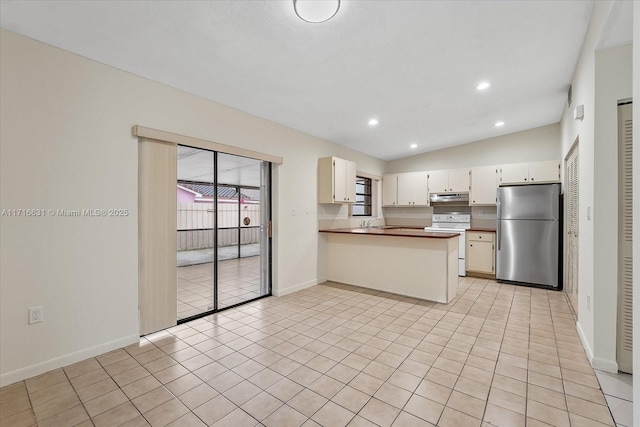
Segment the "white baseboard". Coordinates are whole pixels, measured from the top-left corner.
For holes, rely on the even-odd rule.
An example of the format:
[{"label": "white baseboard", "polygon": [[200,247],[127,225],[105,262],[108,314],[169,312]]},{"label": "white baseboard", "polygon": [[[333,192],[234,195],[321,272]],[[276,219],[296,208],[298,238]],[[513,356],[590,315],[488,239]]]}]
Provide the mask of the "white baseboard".
[{"label": "white baseboard", "polygon": [[272,294],[277,297],[286,295],[300,290],[305,289],[323,282],[327,281],[327,278],[319,278],[312,280],[291,286],[287,287],[283,289],[272,290]]},{"label": "white baseboard", "polygon": [[612,361],[612,360],[594,357],[591,363],[593,368],[602,371],[612,373],[618,373],[618,366],[617,361]]},{"label": "white baseboard", "polygon": [[576,323],[576,327],[579,337],[584,348],[589,361],[592,365],[593,361],[593,351],[587,340],[581,325],[579,321],[577,322]]},{"label": "white baseboard", "polygon": [[140,337],[136,334],[104,343],[72,353],[67,354],[32,365],[5,373],[0,375],[0,388],[12,384],[16,382],[42,374],[46,372],[70,365],[77,362],[106,353],[113,350],[128,346],[139,341]]},{"label": "white baseboard", "polygon": [[582,344],[584,348],[589,361],[592,367],[599,370],[612,373],[618,373],[618,366],[617,361],[603,358],[595,357],[593,351],[588,342],[581,326],[580,322],[576,322],[576,328]]}]

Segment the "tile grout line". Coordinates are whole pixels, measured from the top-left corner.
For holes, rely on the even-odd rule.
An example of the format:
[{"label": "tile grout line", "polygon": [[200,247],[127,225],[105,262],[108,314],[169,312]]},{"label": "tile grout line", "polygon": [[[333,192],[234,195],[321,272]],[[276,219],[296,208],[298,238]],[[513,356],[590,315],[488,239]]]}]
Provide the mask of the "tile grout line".
[{"label": "tile grout line", "polygon": [[[533,361],[531,348],[533,335],[545,339],[545,335],[540,334],[546,327],[548,314],[554,336],[552,341],[557,355],[567,416],[571,422],[559,350],[565,351],[570,360],[578,360],[574,342],[575,332],[570,333],[567,307],[566,294],[561,304],[560,296],[547,291],[542,292],[520,287],[512,287],[489,281],[484,282],[476,278],[472,282],[466,282],[460,287],[462,291],[449,305],[434,304],[426,306],[410,298],[401,298],[378,292],[362,292],[353,287],[327,286],[325,290],[319,287],[314,291],[297,293],[295,298],[283,298],[279,301],[272,300],[258,304],[254,307],[244,306],[235,311],[207,317],[165,331],[154,340],[144,338],[149,345],[146,350],[138,352],[136,348],[120,348],[112,352],[124,351],[125,359],[106,365],[95,356],[97,364],[113,382],[113,376],[105,371],[110,365],[132,359],[138,365],[131,369],[144,368],[145,378],[155,378],[158,373],[175,366],[184,368],[184,373],[165,384],[162,380],[157,388],[166,389],[171,397],[184,405],[178,395],[168,389],[167,384],[191,375],[226,399],[225,392],[240,384],[251,384],[259,390],[256,396],[264,392],[280,401],[265,388],[253,382],[250,378],[267,369],[277,373],[281,379],[288,379],[301,387],[297,393],[281,403],[297,411],[289,402],[301,393],[308,390],[323,397],[326,401],[309,416],[302,414],[309,421],[330,402],[352,413],[351,421],[361,415],[363,409],[375,398],[399,411],[393,418],[394,423],[402,413],[414,415],[404,410],[412,396],[423,397],[415,392],[431,371],[438,359],[456,362],[462,365],[462,371],[467,366],[471,355],[480,334],[487,333],[486,340],[499,344],[496,357],[492,371],[481,421],[486,417],[491,392],[497,374],[496,369],[508,336],[511,349],[506,355],[520,355],[522,331],[517,329],[528,318],[525,403],[525,420],[529,411],[529,382],[530,374],[539,372],[530,370],[530,365]],[[388,380],[398,372],[413,375],[400,367],[410,359],[411,355],[421,343],[430,343],[439,346],[438,354],[426,352],[434,358],[423,375],[415,376],[418,381],[415,387],[401,389],[410,392],[409,399],[399,408],[374,395],[387,384],[397,386]],[[366,392],[367,400],[356,413],[333,400],[336,395],[346,388],[356,376],[361,374],[372,375],[364,371],[375,361],[385,367],[382,377],[372,376],[381,384],[370,392]],[[267,365],[255,359],[258,355],[271,350],[272,346],[260,343],[271,338],[295,347],[294,351],[284,353],[274,352],[281,360],[290,359],[300,365],[286,375],[272,368],[273,362]],[[220,364],[224,371],[207,381],[195,374],[199,368],[190,369],[185,366],[195,366],[201,362],[186,363],[194,358],[205,356],[212,360],[201,367],[217,363],[232,354],[245,360],[237,365],[237,359],[228,364]],[[346,382],[327,374],[333,367],[339,365],[348,355],[358,355],[367,362],[362,368],[354,369],[355,376]],[[442,421],[447,408],[468,415],[449,406],[457,383],[462,379],[461,372],[455,375],[453,370],[457,370],[457,365],[438,367],[452,376],[456,375],[455,381],[438,417],[438,422]],[[241,381],[221,393],[209,383],[224,373],[238,374]],[[328,398],[309,387],[317,381],[325,377],[336,382],[337,391]],[[310,382],[301,378],[306,386],[288,377],[302,366],[320,376]],[[166,356],[176,363],[153,374],[146,365]],[[473,342],[467,352],[468,341],[454,338],[456,334],[467,335],[467,331],[461,331],[462,326],[476,331]],[[289,357],[302,348],[313,353],[311,359],[303,363]],[[250,368],[243,369],[243,374],[236,373],[235,369],[249,361],[261,366],[261,370],[249,376]],[[72,383],[68,373],[63,366],[64,379],[70,384],[84,411],[88,415],[87,407],[79,397],[79,390]],[[222,419],[238,409],[257,423],[263,424],[240,405],[231,400],[234,409],[219,419]],[[316,364],[306,364],[320,356],[331,360],[332,366],[323,372],[324,366]],[[376,352],[365,350],[367,357],[355,352],[366,347],[373,338],[381,340],[372,347]],[[161,356],[153,359],[141,357],[144,353],[160,350]],[[345,353],[334,353],[338,358],[323,356],[332,347]],[[494,341],[496,333],[492,330],[482,331],[485,326],[494,329],[501,328],[499,341]],[[35,419],[30,392],[23,381],[31,411]],[[536,339],[536,343],[540,342],[536,355],[550,344]],[[386,353],[395,356],[382,362],[376,359]],[[182,415],[178,419],[190,413],[194,416],[194,410],[207,403],[209,399]],[[315,342],[322,345],[310,351],[306,346]],[[217,347],[223,356],[207,355]],[[176,353],[189,349],[193,354],[185,353],[175,360]],[[214,342],[214,347],[196,347],[209,341]],[[133,405],[140,419],[150,420]],[[523,313],[525,297],[527,299],[528,313]],[[605,396],[597,376],[598,391]],[[510,410],[501,401],[496,404],[503,409]],[[504,366],[516,366],[516,359]],[[466,345],[448,347],[453,342]],[[563,340],[559,340],[557,331],[561,331]],[[612,418],[611,409],[605,399],[605,403]],[[429,336],[435,337],[433,341],[424,341]],[[264,333],[247,338],[246,337],[257,332]],[[448,349],[452,351],[445,356],[441,354]],[[318,300],[323,303],[314,305],[312,300]],[[481,359],[493,353],[482,353]],[[97,415],[116,409],[118,405]],[[358,332],[364,335],[358,337],[353,335]],[[110,360],[117,360],[121,355],[117,355]],[[417,341],[404,340],[403,336]],[[327,340],[321,341],[322,336],[327,336]],[[116,384],[118,390],[123,391],[120,385]],[[454,351],[467,353],[457,355]],[[448,376],[442,378],[450,383]],[[325,327],[319,327],[329,320]],[[461,391],[466,396],[475,397]],[[415,380],[404,384],[408,386]],[[489,367],[482,363],[478,366]],[[385,375],[388,367],[390,374]],[[268,332],[262,330],[271,327]],[[268,418],[274,411],[262,419]],[[88,419],[93,424],[93,417]],[[129,403],[133,402],[126,396]],[[146,412],[156,409],[159,405]],[[165,380],[172,375],[166,375]],[[317,352],[324,346],[324,350]]]},{"label": "tile grout line", "polygon": [[[491,381],[489,385],[489,390],[487,395],[487,399],[485,403],[485,406],[482,417],[481,422],[483,422],[485,418],[487,409],[489,404],[489,400],[493,383],[496,373],[497,366],[500,359],[501,350],[504,340],[504,334],[503,332],[502,339],[500,342],[500,349],[498,349],[498,354]],[[512,293],[511,300],[509,307],[509,315],[511,314],[511,310],[513,307],[513,302],[516,293],[514,288]],[[497,299],[501,289],[504,289],[501,284],[497,292],[491,307],[493,307]],[[508,324],[508,320],[509,316],[507,316],[505,327],[505,333],[506,331],[506,325]],[[525,414],[526,412],[526,400],[525,402]],[[491,311],[490,308],[487,318]],[[483,322],[483,327],[486,320],[486,316],[485,318],[485,322]],[[525,422],[526,420],[526,414],[525,416]]]}]

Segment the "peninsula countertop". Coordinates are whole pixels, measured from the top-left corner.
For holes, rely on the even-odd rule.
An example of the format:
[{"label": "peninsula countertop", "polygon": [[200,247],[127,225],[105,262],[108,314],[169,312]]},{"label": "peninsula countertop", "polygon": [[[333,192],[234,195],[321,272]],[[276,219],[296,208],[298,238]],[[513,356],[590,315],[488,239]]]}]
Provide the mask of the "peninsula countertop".
[{"label": "peninsula countertop", "polygon": [[422,228],[395,226],[381,226],[383,227],[326,229],[320,230],[327,253],[327,280],[358,286],[446,304],[456,297],[458,281],[459,234],[454,232],[440,232],[426,231]]},{"label": "peninsula countertop", "polygon": [[449,239],[460,236],[456,233],[426,231],[422,228],[417,228],[398,226],[387,226],[377,228],[373,227],[365,228],[367,227],[328,229],[319,230],[319,232],[328,233],[333,233],[359,235],[369,235],[386,236],[407,237],[441,239]]}]

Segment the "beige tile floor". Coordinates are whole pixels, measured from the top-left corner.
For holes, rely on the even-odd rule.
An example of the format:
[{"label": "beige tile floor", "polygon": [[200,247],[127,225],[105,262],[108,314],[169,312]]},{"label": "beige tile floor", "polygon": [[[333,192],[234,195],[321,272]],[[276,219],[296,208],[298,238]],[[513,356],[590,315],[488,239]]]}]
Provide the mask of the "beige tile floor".
[{"label": "beige tile floor", "polygon": [[[218,263],[218,307],[223,308],[255,298],[260,296],[260,256],[253,256],[249,257],[225,260]],[[213,267],[211,262],[189,266],[178,267],[178,283],[177,300],[178,319],[183,319],[191,316],[200,314],[213,309]]]},{"label": "beige tile floor", "polygon": [[595,372],[606,400],[617,426],[622,427],[633,427],[633,394],[632,375],[620,372],[616,374],[596,370]]},{"label": "beige tile floor", "polygon": [[84,426],[280,426],[501,426],[589,426],[614,425],[608,406],[577,336],[571,313],[563,293],[507,285],[480,279],[465,278],[460,281],[458,298],[446,306],[327,282],[286,296],[266,298],[142,338],[139,343],[0,389],[1,426]]}]

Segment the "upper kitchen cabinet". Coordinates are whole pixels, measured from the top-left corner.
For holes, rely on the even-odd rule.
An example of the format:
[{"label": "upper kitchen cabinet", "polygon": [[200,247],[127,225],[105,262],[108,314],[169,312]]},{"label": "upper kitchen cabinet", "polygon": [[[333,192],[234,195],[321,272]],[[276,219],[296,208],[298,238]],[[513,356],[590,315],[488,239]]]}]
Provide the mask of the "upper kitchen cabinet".
[{"label": "upper kitchen cabinet", "polygon": [[392,206],[428,206],[428,199],[427,176],[427,172],[410,172],[412,173],[389,174],[383,175],[382,186],[382,196],[383,206],[387,207]]},{"label": "upper kitchen cabinet", "polygon": [[498,167],[494,166],[488,166],[486,167],[475,167],[471,169],[471,184],[469,202],[470,205],[496,205],[496,190],[498,186]]},{"label": "upper kitchen cabinet", "polygon": [[355,203],[356,199],[356,163],[335,157],[327,157],[318,159],[318,203],[337,203],[335,204]]},{"label": "upper kitchen cabinet", "polygon": [[398,206],[398,174],[385,174],[382,178],[382,207],[394,206]]},{"label": "upper kitchen cabinet", "polygon": [[453,170],[446,170],[432,171],[428,172],[428,193],[450,193],[469,192],[469,169],[455,169]]},{"label": "upper kitchen cabinet", "polygon": [[428,206],[428,197],[427,174],[426,172],[414,172],[410,173],[406,173],[398,174],[397,196],[398,206]]},{"label": "upper kitchen cabinet", "polygon": [[539,183],[560,182],[560,161],[548,161],[525,163],[500,165],[500,184],[516,184]]},{"label": "upper kitchen cabinet", "polygon": [[560,182],[560,178],[561,164],[559,161],[546,161],[542,162],[537,162],[529,163],[529,181],[533,183],[534,182]]}]

